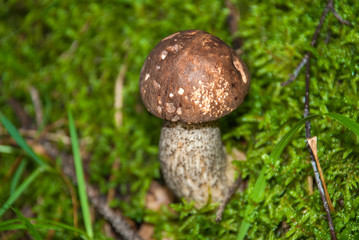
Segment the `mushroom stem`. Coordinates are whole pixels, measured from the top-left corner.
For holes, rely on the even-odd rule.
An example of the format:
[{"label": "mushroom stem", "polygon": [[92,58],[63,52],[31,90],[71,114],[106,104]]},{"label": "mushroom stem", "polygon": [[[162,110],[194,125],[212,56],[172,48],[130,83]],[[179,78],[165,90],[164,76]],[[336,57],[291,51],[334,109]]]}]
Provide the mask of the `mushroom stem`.
[{"label": "mushroom stem", "polygon": [[159,149],[159,156],[163,175],[168,186],[178,197],[183,197],[189,201],[194,201],[196,207],[201,207],[207,203],[209,196],[213,202],[220,202],[224,197],[226,192],[233,181],[233,176],[234,168],[227,161],[222,142],[220,130],[217,122],[210,122],[194,124],[188,124],[180,122],[175,122],[165,121],[161,130]]}]

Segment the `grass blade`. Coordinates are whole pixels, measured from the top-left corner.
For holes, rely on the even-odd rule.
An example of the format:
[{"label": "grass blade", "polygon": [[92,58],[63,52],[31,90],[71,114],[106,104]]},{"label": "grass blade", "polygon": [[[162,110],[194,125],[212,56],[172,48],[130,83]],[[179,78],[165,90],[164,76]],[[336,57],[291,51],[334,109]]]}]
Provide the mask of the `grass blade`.
[{"label": "grass blade", "polygon": [[359,124],[352,119],[349,118],[340,114],[334,113],[328,113],[324,115],[326,115],[332,118],[333,118],[338,121],[343,125],[349,129],[359,137]]},{"label": "grass blade", "polygon": [[0,224],[0,231],[6,231],[19,229],[23,229],[24,228],[20,228],[20,224],[22,227],[22,224],[18,222],[20,221],[17,219],[8,219],[10,220],[1,221]]},{"label": "grass blade", "polygon": [[[302,119],[295,124],[285,135],[278,143],[273,150],[269,157],[272,161],[278,158],[295,134],[305,123],[308,119],[318,115],[314,115],[306,118]],[[268,167],[264,166],[263,167],[252,191],[250,195],[250,199],[256,203],[262,201],[265,189],[267,184],[265,174]],[[245,237],[250,226],[250,223],[245,220],[243,220],[240,227],[239,232],[237,236],[237,240],[243,240]],[[251,214],[250,210],[250,206],[247,206],[246,212]]]},{"label": "grass blade", "polygon": [[285,135],[275,147],[269,157],[270,157],[271,160],[275,160],[279,158],[280,154],[282,153],[284,149],[292,139],[297,131],[302,127],[304,126],[305,122],[315,117],[320,116],[320,114],[315,114],[317,115],[312,115],[302,119],[295,124]]},{"label": "grass blade", "polygon": [[[74,227],[69,225],[50,220],[38,219],[34,218],[30,218],[27,220],[32,221],[32,225],[38,229],[47,230],[64,231],[68,231],[72,233],[77,233],[83,238],[87,238],[87,236],[85,232],[80,229]],[[26,226],[18,219],[12,219],[0,222],[0,231],[18,230],[25,229],[26,229]]]},{"label": "grass blade", "polygon": [[34,224],[37,228],[46,229],[51,230],[49,229],[58,230],[62,230],[62,231],[66,230],[71,232],[72,233],[77,233],[81,236],[86,236],[87,239],[88,237],[84,231],[78,228],[74,227],[70,225],[65,224],[58,222],[50,220],[40,219],[33,219],[36,220],[35,224]]},{"label": "grass blade", "polygon": [[92,240],[93,236],[93,232],[91,222],[89,206],[86,192],[86,188],[83,169],[82,163],[80,155],[78,140],[75,127],[74,122],[72,115],[70,111],[68,111],[69,125],[69,129],[71,138],[71,142],[73,151],[74,160],[76,175],[76,177],[78,185],[79,196],[81,205],[82,213],[84,220],[85,228],[88,235]]},{"label": "grass blade", "polygon": [[19,219],[26,228],[30,235],[36,240],[42,240],[42,238],[40,234],[36,229],[33,224],[29,221],[29,219],[24,216],[23,215],[19,210],[15,209],[12,210],[16,213],[16,214]]},{"label": "grass blade", "polygon": [[263,195],[266,185],[266,179],[265,177],[266,167],[264,166],[261,171],[259,176],[255,184],[255,186],[250,196],[250,197],[254,202],[259,203],[262,199]]},{"label": "grass blade", "polygon": [[27,144],[23,137],[20,134],[13,124],[0,112],[0,121],[6,129],[10,135],[11,135],[19,146],[36,162],[41,166],[43,166],[47,165],[43,160],[39,158]]},{"label": "grass blade", "polygon": [[[295,124],[283,137],[274,148],[269,157],[271,161],[275,161],[277,159],[294,136],[297,131],[305,124],[305,122],[314,117],[318,116],[320,115],[312,115],[310,116],[302,119]],[[255,184],[255,186],[250,196],[253,201],[257,203],[258,203],[262,200],[266,186],[266,177],[265,179],[266,166],[264,166],[261,171],[259,176]]]},{"label": "grass blade", "polygon": [[32,173],[10,196],[0,209],[0,217],[6,212],[13,203],[28,187],[36,178],[42,172],[47,169],[43,167],[39,167],[33,172]]},{"label": "grass blade", "polygon": [[0,153],[5,153],[10,154],[14,152],[15,152],[14,148],[6,145],[0,145]]},{"label": "grass blade", "polygon": [[24,171],[26,166],[26,161],[22,160],[17,168],[17,169],[12,179],[10,186],[10,194],[11,196],[14,192]]},{"label": "grass blade", "polygon": [[246,220],[243,220],[240,227],[239,232],[237,236],[237,240],[243,240],[245,237],[250,226],[250,222],[249,224]]}]

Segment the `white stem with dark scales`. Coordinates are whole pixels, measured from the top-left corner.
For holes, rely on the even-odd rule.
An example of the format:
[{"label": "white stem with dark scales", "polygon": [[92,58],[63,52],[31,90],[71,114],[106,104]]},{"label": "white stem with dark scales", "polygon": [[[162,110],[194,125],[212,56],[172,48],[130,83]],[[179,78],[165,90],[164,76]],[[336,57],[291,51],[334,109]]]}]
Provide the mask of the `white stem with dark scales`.
[{"label": "white stem with dark scales", "polygon": [[168,186],[178,197],[183,197],[189,201],[194,201],[197,207],[201,207],[207,203],[210,195],[212,202],[218,202],[222,201],[229,187],[234,182],[234,169],[231,163],[227,162],[222,142],[220,130],[216,122],[211,122],[196,124],[189,124],[177,122],[164,121],[161,133],[159,149],[159,156],[163,175]]}]

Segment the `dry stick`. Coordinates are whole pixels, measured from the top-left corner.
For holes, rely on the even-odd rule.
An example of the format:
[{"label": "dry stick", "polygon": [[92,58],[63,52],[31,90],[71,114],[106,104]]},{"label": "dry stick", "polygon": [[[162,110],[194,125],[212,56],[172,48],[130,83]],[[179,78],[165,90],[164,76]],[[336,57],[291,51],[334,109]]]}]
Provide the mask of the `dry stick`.
[{"label": "dry stick", "polygon": [[242,44],[242,39],[237,35],[238,29],[238,22],[240,18],[240,13],[237,7],[233,4],[231,0],[226,0],[225,2],[226,6],[229,10],[229,13],[227,17],[227,22],[229,31],[232,37],[232,43],[233,47],[235,50],[236,51],[241,48]]},{"label": "dry stick", "polygon": [[[114,212],[106,203],[101,197],[97,188],[87,182],[87,185],[88,196],[91,203],[96,209],[111,225],[116,232],[118,234],[125,240],[143,240],[130,226],[127,222],[125,218],[118,212]],[[60,152],[52,145],[48,139],[40,139],[41,143],[46,151],[50,157],[54,159],[58,157],[62,158],[62,163],[63,173],[59,172],[66,184],[67,184],[65,175],[70,178],[75,185],[77,185],[77,181],[75,173],[73,166],[74,166],[73,161],[71,156],[64,153]],[[73,200],[74,209],[77,209],[77,201],[75,204]],[[71,195],[73,195],[71,187],[70,187]],[[77,222],[77,216],[74,221]],[[36,138],[33,135],[32,138]]]},{"label": "dry stick", "polygon": [[[319,33],[319,31],[322,26],[328,12],[331,11],[338,21],[343,24],[350,26],[351,24],[350,22],[343,19],[334,8],[334,2],[333,0],[329,0],[325,8],[321,17],[320,22],[317,27],[315,34],[314,34],[312,39],[311,46],[314,47],[316,43]],[[282,82],[280,86],[285,86],[296,80],[301,70],[307,62],[309,56],[308,53],[306,53],[294,71],[286,82]]]},{"label": "dry stick", "polygon": [[305,54],[302,60],[298,65],[294,71],[293,74],[291,74],[289,78],[286,82],[282,82],[281,85],[281,86],[285,86],[289,84],[295,80],[298,76],[300,72],[300,71],[307,62],[308,60],[308,56],[309,58],[308,54]]},{"label": "dry stick", "polygon": [[35,110],[36,122],[38,128],[42,128],[43,124],[43,116],[42,105],[39,92],[35,87],[31,86],[30,85],[29,93],[30,91],[31,98],[34,105]]},{"label": "dry stick", "polygon": [[[38,130],[20,128],[19,131],[24,137],[26,137],[34,139],[34,140],[41,139],[54,142],[57,143],[61,142],[62,144],[69,145],[71,144],[71,138],[68,136],[64,134],[60,133],[50,133],[52,132],[45,133],[41,133],[39,134]],[[83,142],[79,143],[83,146]],[[83,141],[84,140],[82,138],[81,141]]]},{"label": "dry stick", "polygon": [[[308,117],[310,113],[309,106],[310,79],[310,67],[311,53],[307,52],[303,58],[303,59],[296,69],[294,73],[287,82],[282,83],[282,86],[288,85],[291,82],[295,80],[299,73],[299,72],[304,65],[306,65],[305,79],[306,83],[305,96],[304,113],[304,117]],[[326,213],[329,226],[330,230],[331,238],[335,240],[337,239],[334,227],[330,213],[329,205],[325,196],[324,189],[322,184],[313,152],[309,145],[307,144],[308,149],[310,154],[311,163],[313,168],[315,179],[317,185],[320,193]],[[342,19],[339,15],[334,9],[334,0],[328,0],[327,4],[323,11],[319,24],[317,25],[316,30],[312,38],[311,45],[313,47],[315,46],[319,35],[320,30],[329,11],[333,12],[334,16],[338,19],[338,21],[344,24],[350,25],[350,23]],[[311,138],[311,130],[310,121],[307,121],[305,125],[306,138],[308,139]],[[293,79],[293,75],[295,76]]]},{"label": "dry stick", "polygon": [[92,204],[97,210],[106,220],[110,222],[115,231],[125,239],[128,240],[144,240],[134,231],[133,231],[129,224],[127,222],[125,218],[119,213],[115,213],[112,209],[108,207],[105,200],[104,200],[99,196],[99,192],[92,186],[88,184],[87,188],[89,199]]},{"label": "dry stick", "polygon": [[334,8],[334,0],[329,0],[327,6],[329,9],[340,23],[343,24],[350,26],[351,26],[351,23],[348,21],[343,19],[339,14]]},{"label": "dry stick", "polygon": [[[114,118],[116,126],[116,127],[120,128],[118,127],[122,126],[122,121],[123,117],[122,117],[123,97],[123,89],[125,78],[126,73],[127,71],[128,65],[125,61],[121,67],[118,74],[115,84],[114,99],[114,103],[115,113]],[[126,54],[125,60],[127,59],[127,55]]]},{"label": "dry stick", "polygon": [[[143,240],[129,225],[124,217],[119,213],[112,210],[101,197],[97,188],[90,184],[86,182],[88,196],[91,203],[96,209],[111,225],[120,236],[125,240]],[[62,160],[63,172],[72,180],[75,185],[77,184],[72,157],[66,154],[59,152],[52,144],[47,141],[42,143],[44,147],[52,158],[60,157]]]},{"label": "dry stick", "polygon": [[[115,111],[114,115],[114,119],[116,127],[119,128],[122,126],[123,116],[122,112],[123,102],[123,88],[125,80],[125,76],[127,71],[128,65],[126,61],[127,59],[128,53],[124,58],[124,62],[121,67],[115,82],[114,95],[114,107]],[[110,182],[114,181],[115,177],[114,173],[119,170],[120,166],[120,161],[119,157],[116,157],[112,165],[111,170],[111,174],[109,179],[109,183]],[[114,199],[115,195],[116,192],[114,187],[111,187],[108,192],[107,195],[107,203],[109,203]]]},{"label": "dry stick", "polygon": [[53,130],[57,128],[60,128],[62,126],[67,125],[67,119],[65,118],[61,118],[63,119],[56,120],[56,121],[45,126],[44,127],[43,129],[38,136],[38,139],[42,138],[44,134],[50,133]]},{"label": "dry stick", "polygon": [[[326,213],[329,225],[331,237],[332,240],[336,240],[337,239],[334,227],[332,220],[328,203],[326,199],[323,187],[318,170],[315,159],[314,155],[309,145],[307,144],[310,154],[312,167],[314,172],[315,180],[319,190]],[[305,100],[304,117],[305,117],[309,116],[310,112],[309,107],[309,103],[310,81],[310,66],[311,54],[309,53],[308,61],[307,62],[306,67],[306,71],[305,75],[306,83]],[[311,138],[311,134],[310,129],[311,129],[310,122],[311,121],[307,121],[305,124],[306,139]]]}]

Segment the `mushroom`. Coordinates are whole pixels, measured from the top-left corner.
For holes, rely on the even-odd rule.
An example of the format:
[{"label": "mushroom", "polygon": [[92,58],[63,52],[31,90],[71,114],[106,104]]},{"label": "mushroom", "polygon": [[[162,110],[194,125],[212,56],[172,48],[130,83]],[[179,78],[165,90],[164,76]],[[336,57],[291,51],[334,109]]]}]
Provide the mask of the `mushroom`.
[{"label": "mushroom", "polygon": [[189,201],[194,201],[196,207],[201,207],[207,203],[210,197],[213,202],[220,202],[234,181],[234,166],[227,161],[222,142],[221,135],[217,120],[235,110],[242,102],[249,89],[250,81],[250,75],[245,65],[236,55],[233,49],[218,38],[206,32],[197,30],[188,30],[175,33],[161,40],[149,54],[141,70],[139,86],[142,100],[149,112],[164,120],[161,132],[159,147],[159,157],[162,173],[169,188],[179,197],[183,197]]}]

